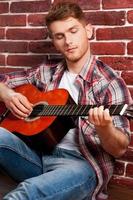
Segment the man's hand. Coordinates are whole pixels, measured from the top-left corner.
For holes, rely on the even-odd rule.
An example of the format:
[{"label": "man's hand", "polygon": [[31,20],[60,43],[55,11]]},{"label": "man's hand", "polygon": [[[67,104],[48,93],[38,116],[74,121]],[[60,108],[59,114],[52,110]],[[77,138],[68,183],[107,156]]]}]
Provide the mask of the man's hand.
[{"label": "man's hand", "polygon": [[88,118],[90,122],[91,123],[95,125],[96,126],[100,126],[102,127],[110,125],[112,122],[112,118],[109,113],[109,110],[107,109],[104,110],[104,106],[99,106],[101,107],[96,107],[94,108],[89,110],[89,118]]},{"label": "man's hand", "polygon": [[18,118],[23,119],[30,115],[31,111],[32,113],[32,108],[33,106],[28,100],[25,96],[20,93],[18,93],[4,85],[4,84],[1,83],[0,86],[0,100],[2,100],[5,104],[6,106],[12,113],[14,115]]},{"label": "man's hand", "polygon": [[7,98],[5,100],[5,104],[6,106],[13,114],[14,115],[19,118],[22,119],[28,117],[32,111],[32,105],[25,96],[19,93],[13,92],[15,93],[12,93],[8,94]]}]

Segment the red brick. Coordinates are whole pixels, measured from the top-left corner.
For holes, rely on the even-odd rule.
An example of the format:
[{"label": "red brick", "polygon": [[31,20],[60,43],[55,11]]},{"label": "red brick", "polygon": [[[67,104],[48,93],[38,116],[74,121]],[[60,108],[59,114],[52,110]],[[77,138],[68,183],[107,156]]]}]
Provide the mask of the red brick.
[{"label": "red brick", "polygon": [[[131,137],[130,145],[128,146],[133,147],[133,119],[131,120],[130,121],[130,128],[132,132]],[[129,90],[131,94],[133,100],[133,87],[130,87]],[[129,105],[129,111],[130,109],[132,114],[133,111],[133,105]],[[132,116],[133,118],[133,113]]]},{"label": "red brick", "polygon": [[125,163],[123,162],[116,161],[115,165],[114,174],[117,175],[124,175]]},{"label": "red brick", "polygon": [[6,3],[1,3],[0,1],[0,14],[4,13],[8,13],[9,11],[9,4],[5,2]]},{"label": "red brick", "polygon": [[43,14],[32,14],[28,16],[28,21],[29,25],[34,26],[44,26],[45,24],[45,15]]},{"label": "red brick", "polygon": [[103,54],[108,55],[123,55],[125,52],[125,44],[120,42],[111,42],[113,43],[109,42],[111,43],[100,42],[96,43],[98,42],[92,42],[91,45],[91,50],[93,54],[98,55],[105,55]]},{"label": "red brick", "polygon": [[132,41],[128,43],[127,46],[127,53],[131,55],[132,53],[133,55],[133,41]]},{"label": "red brick", "polygon": [[100,0],[88,0],[90,1],[86,0],[81,0],[83,1],[80,0],[75,1],[80,5],[83,10],[96,10],[100,9]]},{"label": "red brick", "polygon": [[5,66],[5,56],[4,55],[0,55],[0,64],[1,66]]},{"label": "red brick", "polygon": [[133,10],[131,10],[127,12],[127,19],[129,23],[133,23]]},{"label": "red brick", "polygon": [[[129,146],[132,147],[133,147],[133,134],[131,134],[131,140]],[[132,123],[133,123],[133,122],[132,121]]]},{"label": "red brick", "polygon": [[130,88],[129,89],[133,99],[133,87],[132,87]]},{"label": "red brick", "polygon": [[38,53],[53,53],[57,52],[54,46],[51,42],[31,42],[29,45],[29,49],[31,52]]},{"label": "red brick", "polygon": [[133,71],[123,71],[121,75],[124,80],[125,80],[126,84],[131,85],[133,85]]},{"label": "red brick", "polygon": [[125,23],[125,12],[123,11],[107,11],[109,12],[103,11],[98,11],[94,12],[86,12],[85,15],[88,23],[90,23],[96,25],[109,25],[107,26],[116,25],[124,25]]},{"label": "red brick", "polygon": [[47,37],[47,32],[44,28],[32,29],[28,28],[30,29],[8,29],[6,35],[7,39],[18,40],[37,40],[46,39]]},{"label": "red brick", "polygon": [[0,28],[0,39],[4,39],[5,37],[5,29]]},{"label": "red brick", "polygon": [[133,149],[132,148],[128,148],[128,149],[125,154],[121,157],[121,160],[129,162],[133,162]]},{"label": "red brick", "polygon": [[28,52],[28,43],[26,42],[16,42],[12,41],[14,42],[10,41],[0,41],[0,52],[16,53],[24,53]]},{"label": "red brick", "polygon": [[22,66],[22,67],[24,66],[28,67],[32,67],[37,65],[43,62],[45,58],[45,56],[41,55],[8,55],[7,61],[7,65],[14,66],[19,66],[17,67]]},{"label": "red brick", "polygon": [[49,0],[41,1],[37,0],[39,1],[34,0],[36,1],[28,1],[22,2],[24,1],[16,2],[12,2],[11,4],[10,11],[14,13],[31,13],[40,12],[44,12],[48,11],[48,10],[50,6],[51,1]]},{"label": "red brick", "polygon": [[[18,68],[6,67],[0,67],[0,74],[3,74],[13,72],[22,70],[22,68]],[[0,103],[0,105],[1,105],[1,104]]]},{"label": "red brick", "polygon": [[117,57],[113,56],[115,57],[99,57],[99,59],[100,59],[104,62],[109,65],[114,69],[119,70],[133,70],[133,57]]},{"label": "red brick", "polygon": [[[130,121],[130,129],[133,134],[133,119],[131,120]],[[130,145],[128,146],[133,147],[133,135],[131,138]],[[132,116],[133,118],[133,115]]]},{"label": "red brick", "polygon": [[0,15],[0,26],[25,26],[26,24],[26,16],[22,15]]},{"label": "red brick", "polygon": [[132,163],[128,164],[127,163],[126,172],[126,176],[133,178],[133,163],[131,164]]},{"label": "red brick", "polygon": [[96,34],[97,41],[98,40],[108,40],[123,39],[133,39],[133,27],[117,27],[113,28],[101,28],[97,29]]},{"label": "red brick", "polygon": [[[77,0],[76,3],[78,3],[81,7],[83,10],[96,10],[100,9],[100,0],[88,0],[90,1],[86,0],[84,0],[80,1],[82,0]],[[54,0],[54,3],[56,3],[60,1],[61,0]],[[67,1],[69,0],[64,0],[63,2]],[[69,1],[73,2],[73,0],[71,0]]]},{"label": "red brick", "polygon": [[123,8],[132,8],[133,6],[133,1],[131,0],[105,0],[101,1],[103,2],[103,8],[105,9],[109,9],[116,8],[114,9]]},{"label": "red brick", "polygon": [[[131,120],[130,123],[131,130],[133,133],[133,120]],[[132,146],[133,148],[133,138],[131,138],[130,146]]]}]

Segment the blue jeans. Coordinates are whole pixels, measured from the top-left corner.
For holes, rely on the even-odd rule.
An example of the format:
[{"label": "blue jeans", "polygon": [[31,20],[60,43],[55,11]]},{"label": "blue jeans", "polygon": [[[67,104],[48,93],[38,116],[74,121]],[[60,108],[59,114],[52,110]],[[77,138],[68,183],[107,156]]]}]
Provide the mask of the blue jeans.
[{"label": "blue jeans", "polygon": [[45,155],[37,152],[28,147],[23,141],[13,134],[2,128],[0,128],[0,167],[4,169],[7,173],[17,181],[20,182],[16,189],[7,194],[2,200],[63,200],[85,200],[91,199],[92,194],[97,184],[96,177],[95,173],[91,166],[84,158],[80,153],[74,151],[57,148],[49,155]]}]

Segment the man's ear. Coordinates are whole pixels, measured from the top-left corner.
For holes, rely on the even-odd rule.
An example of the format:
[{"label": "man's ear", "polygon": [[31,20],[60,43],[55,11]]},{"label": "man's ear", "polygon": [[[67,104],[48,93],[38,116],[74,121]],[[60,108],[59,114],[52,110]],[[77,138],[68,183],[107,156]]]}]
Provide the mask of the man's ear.
[{"label": "man's ear", "polygon": [[85,28],[86,28],[86,30],[88,38],[89,39],[92,37],[93,33],[93,28],[91,24],[87,24]]}]

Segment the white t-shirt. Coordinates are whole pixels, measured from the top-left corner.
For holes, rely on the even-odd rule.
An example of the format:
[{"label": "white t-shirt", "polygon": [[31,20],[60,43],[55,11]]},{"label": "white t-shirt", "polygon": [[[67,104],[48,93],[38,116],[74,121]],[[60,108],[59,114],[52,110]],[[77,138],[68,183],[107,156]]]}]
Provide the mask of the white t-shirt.
[{"label": "white t-shirt", "polygon": [[[77,85],[74,84],[76,76],[77,76],[77,74],[69,72],[70,71],[66,70],[63,75],[59,85],[59,89],[60,88],[68,89],[67,90],[75,102],[76,103],[78,103],[78,98],[79,90],[77,86]],[[70,129],[68,132],[57,146],[61,148],[67,149],[70,150],[75,150],[79,152],[79,147],[77,141],[76,143],[77,139],[77,135],[75,134],[76,128],[72,128],[74,129]]]}]

